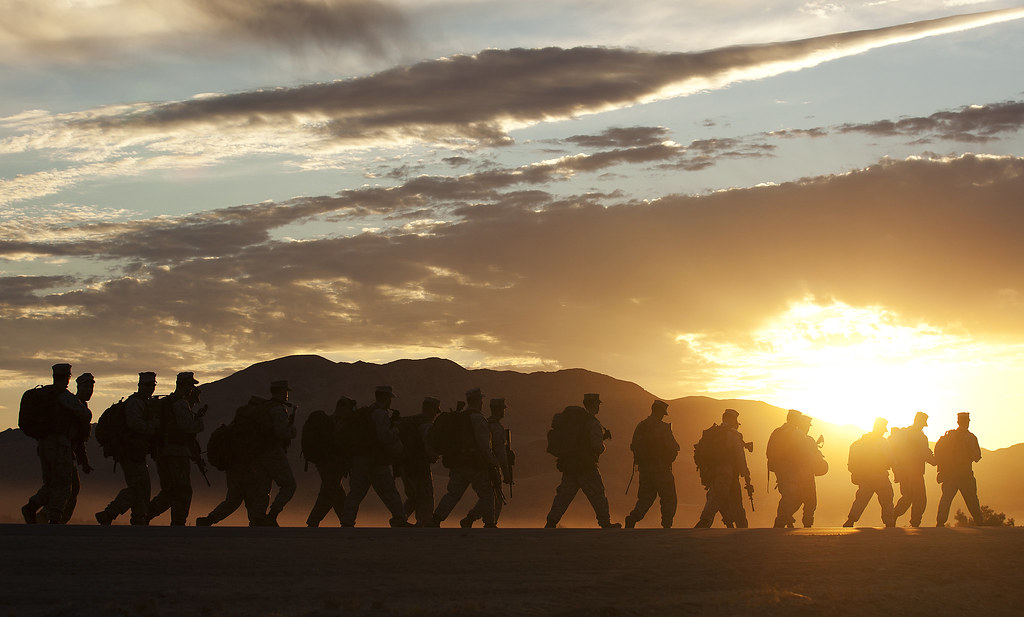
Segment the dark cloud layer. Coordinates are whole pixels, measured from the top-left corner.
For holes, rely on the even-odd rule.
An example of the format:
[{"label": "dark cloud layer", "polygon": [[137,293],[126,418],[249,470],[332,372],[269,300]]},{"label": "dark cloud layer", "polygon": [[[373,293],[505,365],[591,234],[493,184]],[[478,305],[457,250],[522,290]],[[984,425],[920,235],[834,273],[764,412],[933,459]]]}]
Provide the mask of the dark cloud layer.
[{"label": "dark cloud layer", "polygon": [[954,141],[979,143],[989,141],[1003,134],[1018,132],[1024,125],[1024,102],[1015,101],[989,105],[968,106],[956,111],[941,111],[926,117],[903,118],[895,121],[882,121],[864,124],[848,124],[838,127],[839,132],[844,133],[856,132],[885,137],[925,136]]},{"label": "dark cloud layer", "polygon": [[[806,295],[862,306],[886,306],[913,323],[954,324],[980,335],[1024,334],[1024,246],[1018,241],[1024,231],[1024,160],[967,156],[950,161],[915,160],[883,164],[850,174],[695,197],[671,196],[651,203],[622,202],[606,194],[559,201],[538,190],[500,192],[513,184],[497,182],[469,201],[469,188],[423,183],[423,207],[454,193],[466,200],[461,219],[412,232],[373,233],[301,242],[254,241],[223,255],[208,249],[201,259],[186,245],[161,267],[141,265],[134,274],[64,293],[44,291],[60,281],[0,279],[4,332],[0,368],[19,372],[61,347],[66,333],[73,332],[80,357],[115,359],[130,373],[143,358],[155,363],[180,354],[195,361],[246,361],[298,351],[386,346],[463,347],[502,357],[534,356],[601,370],[608,358],[627,358],[637,372],[665,373],[665,357],[678,357],[675,336],[682,333],[744,333]],[[59,330],[43,315],[48,310],[61,317]],[[221,234],[220,221],[209,224],[209,234]]]}]

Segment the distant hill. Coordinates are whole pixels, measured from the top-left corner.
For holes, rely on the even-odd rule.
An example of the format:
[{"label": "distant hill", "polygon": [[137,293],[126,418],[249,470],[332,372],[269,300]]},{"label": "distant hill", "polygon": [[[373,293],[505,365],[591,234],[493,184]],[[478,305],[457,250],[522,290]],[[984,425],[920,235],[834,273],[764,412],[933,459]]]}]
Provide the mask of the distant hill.
[{"label": "distant hill", "polygon": [[[229,422],[235,410],[253,394],[269,396],[269,382],[286,378],[293,389],[292,400],[298,404],[297,426],[315,409],[331,410],[341,394],[369,404],[375,385],[390,384],[398,395],[393,406],[407,416],[418,413],[423,396],[439,397],[445,409],[453,407],[468,388],[480,387],[487,397],[505,397],[509,405],[505,425],[511,430],[518,461],[513,497],[502,519],[507,526],[541,526],[560,477],[545,449],[551,416],[567,405],[580,403],[585,392],[599,392],[604,403],[599,418],[614,434],[600,463],[614,519],[621,520],[635,502],[636,480],[625,496],[632,463],[628,445],[635,424],[648,415],[655,396],[636,384],[581,369],[528,373],[465,368],[445,359],[401,360],[381,365],[362,362],[336,363],[318,356],[302,355],[261,362],[220,380],[202,386],[204,401],[211,406],[201,443],[218,424]],[[758,401],[686,397],[669,401],[669,418],[682,449],[674,468],[680,502],[676,526],[693,526],[705,500],[692,460],[692,446],[703,429],[720,420],[724,408],[738,409],[745,438],[756,444],[748,460],[756,490],[756,512],[748,514],[753,526],[770,526],[779,494],[766,492],[767,478],[764,445],[770,431],[784,422],[786,410]],[[815,421],[810,434],[825,436],[824,454],[832,469],[819,483],[818,523],[824,527],[842,524],[854,493],[845,465],[848,446],[861,432],[858,428]],[[20,521],[19,508],[41,482],[34,441],[12,429],[0,433],[0,522]],[[1014,517],[1024,516],[1024,498],[1015,483],[1016,471],[1024,467],[1024,444],[986,453],[977,467],[981,502]],[[83,478],[83,490],[75,520],[93,523],[92,513],[104,506],[121,487],[120,473],[111,474],[112,460],[102,458],[94,442],[90,442],[90,458],[97,471]],[[289,450],[300,488],[282,518],[287,524],[302,525],[315,497],[318,481],[314,470],[304,473],[297,443]],[[207,488],[198,473],[193,473],[194,498],[191,519],[206,512],[223,497],[224,477],[211,469],[212,488]],[[595,518],[581,494],[563,521],[569,525],[593,526]],[[360,512],[359,524],[383,524],[387,515],[372,491]],[[927,475],[930,502],[924,523],[933,522],[938,493],[932,468]],[[435,493],[442,494],[446,479],[444,467],[435,466]],[[861,523],[880,525],[877,506],[870,505]],[[471,504],[468,495],[452,516],[460,516]],[[244,524],[244,514],[236,513],[226,524]],[[655,511],[640,526],[658,525]],[[103,410],[95,404],[94,419]],[[155,466],[150,467],[157,490]],[[958,497],[953,509],[964,507]],[[324,524],[337,524],[330,517]]]}]

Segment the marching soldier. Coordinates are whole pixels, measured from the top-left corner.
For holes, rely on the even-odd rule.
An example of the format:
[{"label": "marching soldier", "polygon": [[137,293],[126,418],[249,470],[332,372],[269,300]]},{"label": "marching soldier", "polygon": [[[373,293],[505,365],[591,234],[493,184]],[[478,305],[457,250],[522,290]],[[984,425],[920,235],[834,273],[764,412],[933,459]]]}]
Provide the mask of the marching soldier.
[{"label": "marching soldier", "polygon": [[[306,521],[307,527],[316,527],[332,509],[341,523],[346,495],[342,482],[344,476],[348,475],[351,462],[342,451],[340,440],[342,424],[350,422],[356,408],[356,401],[343,395],[336,403],[334,413],[327,417],[329,424],[325,424],[323,429],[327,433],[324,437],[325,450],[321,459],[313,461],[321,481],[319,493]],[[303,428],[304,440],[307,429]]]},{"label": "marching soldier", "polygon": [[[83,473],[89,474],[93,469],[89,461],[85,445],[89,438],[91,431],[91,424],[83,424],[72,438],[73,444],[73,453],[76,464],[81,468]],[[72,491],[60,521],[63,525],[69,522],[77,505],[77,498],[80,492],[81,482],[77,467],[72,466]],[[95,379],[91,373],[85,372],[76,378],[77,387],[75,396],[88,408],[88,403],[94,393]]]},{"label": "marching soldier", "polygon": [[843,527],[853,527],[873,495],[877,495],[883,523],[886,527],[893,527],[895,523],[893,503],[893,491],[888,472],[891,466],[891,453],[889,445],[884,436],[887,430],[887,419],[876,417],[872,431],[864,435],[850,446],[848,465],[852,482],[857,485],[856,496]]},{"label": "marching soldier", "polygon": [[910,509],[910,526],[916,527],[920,526],[927,503],[927,495],[924,478],[925,464],[935,465],[935,459],[923,430],[927,425],[928,414],[917,412],[912,426],[900,429],[893,429],[889,439],[893,456],[893,471],[894,481],[900,485],[901,495],[894,508],[894,515],[897,519]]},{"label": "marching soldier", "polygon": [[[265,422],[269,423],[269,441],[256,455],[255,468],[256,472],[252,480],[260,493],[256,509],[261,511],[266,510],[266,514],[254,522],[258,526],[278,527],[278,517],[295,493],[297,485],[287,454],[287,448],[296,435],[294,423],[296,407],[289,402],[289,394],[291,390],[286,380],[278,380],[270,383],[271,399],[264,410]],[[278,489],[274,499],[270,502],[271,483],[276,484]]]},{"label": "marching soldier", "polygon": [[722,416],[722,423],[713,436],[711,446],[714,450],[707,473],[702,469],[702,480],[706,479],[707,487],[706,503],[696,527],[707,528],[712,526],[716,514],[720,512],[726,527],[747,528],[748,524],[744,507],[739,477],[744,478],[748,494],[752,495],[753,488],[745,457],[743,437],[739,432],[738,412],[733,409],[726,409]]},{"label": "marching soldier", "polygon": [[434,397],[425,397],[422,403],[420,414],[401,419],[399,428],[403,449],[401,457],[401,475],[406,499],[403,506],[405,514],[409,516],[415,513],[417,527],[431,526],[435,503],[431,465],[438,460],[439,455],[432,448],[427,437],[430,427],[440,412],[440,400]]},{"label": "marching soldier", "polygon": [[641,521],[652,506],[656,498],[660,498],[661,522],[663,528],[671,528],[677,505],[677,496],[672,465],[678,454],[680,448],[672,432],[671,424],[663,421],[667,414],[668,404],[663,401],[657,400],[652,403],[650,415],[639,423],[635,429],[631,443],[635,468],[640,472],[636,506],[625,519],[625,528],[633,528]]},{"label": "marching soldier", "polygon": [[459,452],[450,457],[446,456],[445,464],[449,467],[449,480],[446,493],[440,500],[433,514],[432,526],[439,526],[446,519],[465,493],[468,487],[472,487],[478,499],[472,510],[481,517],[485,527],[496,527],[494,507],[494,487],[491,471],[499,466],[491,447],[490,434],[486,420],[482,414],[483,393],[478,387],[466,392],[466,406],[464,410],[456,413],[462,425],[468,427],[468,431],[460,431],[460,438],[465,441],[459,444]]},{"label": "marching soldier", "polygon": [[38,439],[37,451],[42,469],[43,485],[21,509],[25,523],[36,523],[40,510],[46,522],[52,524],[60,524],[72,493],[75,471],[74,445],[91,421],[92,411],[68,390],[71,376],[71,364],[61,363],[52,366],[52,385],[46,386],[49,397],[46,405],[51,408],[48,412],[52,421]]},{"label": "marching soldier", "polygon": [[[558,487],[546,520],[545,528],[555,528],[576,495],[581,490],[588,499],[595,512],[599,526],[603,528],[621,528],[621,524],[610,522],[610,511],[603,481],[598,466],[599,457],[605,450],[604,441],[611,438],[611,433],[601,425],[596,416],[599,411],[601,403],[599,395],[595,393],[584,394],[582,414],[584,439],[576,441],[583,447],[566,456],[558,456],[557,467],[562,473],[562,480]],[[573,406],[562,412],[580,409]]]},{"label": "marching soldier", "polygon": [[780,496],[774,527],[793,527],[795,522],[794,514],[803,506],[802,519],[803,527],[812,527],[817,503],[815,477],[827,474],[828,466],[815,440],[807,434],[812,422],[811,417],[791,409],[787,416],[787,423],[772,432],[767,448],[769,470],[775,472]]},{"label": "marching soldier", "polygon": [[[505,429],[501,422],[505,415],[507,406],[504,398],[492,398],[489,403],[490,415],[487,419],[492,454],[497,461],[502,483],[512,486],[512,467],[514,455],[509,449]],[[495,525],[500,517],[504,502],[499,486],[493,486],[498,478],[491,476]],[[460,522],[460,527],[469,528],[477,520],[481,519],[483,513],[474,508]]]},{"label": "marching soldier", "polygon": [[957,413],[958,428],[949,431],[940,438],[935,447],[935,458],[938,470],[937,481],[941,484],[942,490],[937,513],[937,527],[945,527],[952,501],[958,491],[961,495],[976,525],[984,525],[985,521],[977,493],[977,485],[973,470],[973,463],[981,460],[980,447],[976,436],[969,431],[970,415],[966,412]]},{"label": "marching soldier", "polygon": [[204,427],[203,420],[206,408],[193,412],[194,391],[198,382],[191,371],[177,374],[175,391],[163,400],[160,417],[159,442],[155,455],[161,490],[150,502],[148,516],[150,521],[169,509],[171,513],[171,525],[182,526],[186,524],[192,497],[191,472],[191,460],[194,454],[192,444]]}]

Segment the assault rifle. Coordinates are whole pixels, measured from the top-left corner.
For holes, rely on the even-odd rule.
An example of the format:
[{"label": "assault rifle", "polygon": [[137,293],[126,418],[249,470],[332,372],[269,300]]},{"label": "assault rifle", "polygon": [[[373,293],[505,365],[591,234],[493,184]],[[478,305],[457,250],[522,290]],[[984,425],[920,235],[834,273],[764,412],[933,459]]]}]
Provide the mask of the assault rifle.
[{"label": "assault rifle", "polygon": [[500,469],[496,466],[491,466],[488,471],[491,485],[495,500],[500,500],[501,505],[505,505],[507,501],[501,487],[501,474]]},{"label": "assault rifle", "polygon": [[509,500],[512,496],[512,487],[514,483],[514,469],[516,456],[511,443],[511,433],[510,429],[505,429],[505,445],[506,455],[508,462],[508,476],[507,480],[509,485]]},{"label": "assault rifle", "polygon": [[751,512],[756,512],[753,499],[754,488],[748,475],[745,479],[745,489],[748,495],[751,507]]}]

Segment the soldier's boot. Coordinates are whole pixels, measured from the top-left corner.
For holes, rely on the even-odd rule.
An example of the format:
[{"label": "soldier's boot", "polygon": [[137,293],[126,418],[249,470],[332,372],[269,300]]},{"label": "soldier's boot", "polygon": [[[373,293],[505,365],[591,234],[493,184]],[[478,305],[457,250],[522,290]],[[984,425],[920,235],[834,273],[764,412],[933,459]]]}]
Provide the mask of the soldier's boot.
[{"label": "soldier's boot", "polygon": [[278,508],[270,508],[265,516],[260,523],[261,526],[278,527],[279,525],[278,521],[278,517],[282,510]]},{"label": "soldier's boot", "polygon": [[485,528],[496,528],[498,527],[496,523],[486,523],[482,526]]},{"label": "soldier's boot", "polygon": [[95,518],[100,526],[107,526],[111,525],[114,519],[114,516],[105,510],[95,513]]},{"label": "soldier's boot", "polygon": [[599,523],[599,527],[606,529],[618,529],[622,528],[622,523],[613,523],[609,521]]},{"label": "soldier's boot", "polygon": [[625,519],[625,528],[630,529],[635,528],[637,520],[631,516],[627,516]]},{"label": "soldier's boot", "polygon": [[461,519],[459,523],[461,528],[471,528],[473,524],[473,519],[468,515]]},{"label": "soldier's boot", "polygon": [[22,507],[21,511],[25,524],[35,524],[38,522],[37,517],[37,511],[40,508],[30,501]]},{"label": "soldier's boot", "polygon": [[202,517],[197,517],[195,524],[196,527],[201,527],[214,526],[215,522],[213,518],[208,516],[204,516]]},{"label": "soldier's boot", "polygon": [[843,523],[843,527],[847,528],[851,528],[854,527],[855,521],[853,521],[853,520],[849,518]]}]

